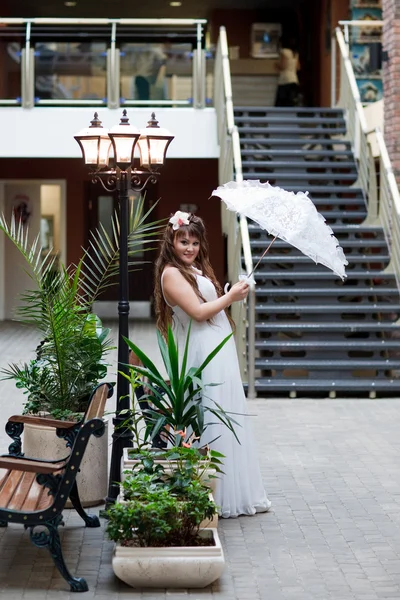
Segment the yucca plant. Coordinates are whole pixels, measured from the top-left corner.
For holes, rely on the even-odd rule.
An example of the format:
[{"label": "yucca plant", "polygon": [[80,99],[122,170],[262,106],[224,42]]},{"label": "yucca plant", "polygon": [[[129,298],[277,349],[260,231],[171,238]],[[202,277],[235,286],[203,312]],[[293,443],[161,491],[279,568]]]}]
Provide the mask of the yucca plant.
[{"label": "yucca plant", "polygon": [[[56,259],[51,250],[43,252],[39,234],[30,245],[27,228],[13,219],[10,224],[0,215],[0,229],[17,248],[26,261],[27,271],[33,282],[33,289],[25,291],[21,297],[21,304],[16,311],[16,320],[35,327],[42,335],[42,341],[37,350],[35,359],[22,365],[14,364],[2,370],[5,379],[15,379],[17,387],[24,389],[28,397],[24,411],[35,412],[45,411],[57,418],[69,417],[74,413],[85,409],[85,403],[93,387],[107,374],[106,354],[112,348],[108,329],[104,329],[99,318],[91,312],[93,303],[105,289],[115,283],[119,267],[119,222],[116,214],[112,220],[112,235],[110,236],[102,225],[91,233],[89,246],[77,265],[56,267]],[[151,247],[160,226],[159,222],[146,222],[150,212],[144,213],[144,200],[140,199],[132,205],[128,238],[129,270],[136,270],[144,260],[135,258],[138,252]]]},{"label": "yucca plant", "polygon": [[[187,368],[191,324],[186,337],[182,361],[180,361],[178,345],[174,337],[172,329],[168,326],[167,339],[157,330],[158,344],[167,374],[168,383],[164,378],[149,357],[130,340],[126,340],[129,347],[142,362],[143,366],[128,365],[130,371],[129,375],[123,374],[129,379],[132,386],[137,386],[137,378],[138,374],[147,379],[145,385],[149,393],[141,397],[141,401],[148,399],[149,408],[144,411],[144,418],[147,423],[145,437],[152,439],[161,431],[173,446],[189,445],[194,437],[200,440],[209,425],[220,422],[230,430],[238,440],[235,430],[236,421],[215,401],[207,397],[207,387],[219,385],[223,382],[216,382],[205,384],[202,380],[202,375],[205,368],[229,340],[233,334],[228,335],[205,359],[201,365]],[[129,428],[129,419],[126,424]]]}]

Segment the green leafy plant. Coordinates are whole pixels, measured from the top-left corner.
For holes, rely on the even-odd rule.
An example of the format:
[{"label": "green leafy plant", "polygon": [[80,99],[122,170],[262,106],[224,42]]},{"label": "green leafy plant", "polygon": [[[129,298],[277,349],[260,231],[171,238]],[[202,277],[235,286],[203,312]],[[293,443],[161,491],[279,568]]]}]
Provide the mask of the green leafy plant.
[{"label": "green leafy plant", "polygon": [[144,547],[155,546],[184,546],[197,545],[202,542],[198,537],[200,526],[205,519],[210,520],[216,513],[217,507],[209,495],[209,489],[196,480],[189,481],[183,490],[178,491],[166,481],[161,479],[155,474],[151,475],[143,471],[131,475],[124,483],[128,499],[123,503],[117,503],[107,511],[108,520],[107,527],[107,533],[110,539],[123,545]]},{"label": "green leafy plant", "polygon": [[[228,335],[206,358],[200,366],[187,368],[190,337],[190,327],[189,325],[182,361],[180,361],[178,346],[171,329],[169,326],[166,341],[158,330],[157,333],[158,344],[169,381],[165,381],[158,369],[147,355],[131,341],[126,339],[127,344],[141,361],[143,366],[128,365],[130,374],[124,374],[129,380],[132,386],[137,385],[137,378],[138,374],[146,379],[146,387],[150,391],[140,399],[149,401],[149,408],[143,411],[147,423],[145,437],[153,439],[160,431],[174,447],[187,444],[189,438],[193,435],[200,440],[210,423],[221,422],[233,433],[239,442],[235,430],[236,421],[215,401],[206,395],[207,388],[221,383],[215,383],[203,384],[202,375],[205,368],[229,340],[233,334]],[[123,426],[130,427],[129,418]],[[207,403],[202,402],[205,398],[209,399]],[[208,422],[208,418],[215,419]]]},{"label": "green leafy plant", "polygon": [[[21,303],[16,312],[16,319],[25,324],[33,326],[42,334],[42,342],[37,350],[36,359],[22,365],[14,364],[3,370],[4,378],[15,379],[17,387],[24,389],[29,397],[24,409],[31,412],[48,411],[54,417],[70,417],[72,413],[85,409],[85,403],[94,386],[106,375],[107,366],[103,358],[112,347],[109,337],[109,330],[102,327],[101,322],[92,312],[92,304],[104,290],[115,283],[119,267],[119,223],[116,215],[112,219],[111,236],[102,225],[91,233],[89,244],[78,264],[67,267],[56,264],[57,258],[51,250],[45,252],[40,245],[40,235],[29,244],[27,229],[21,223],[17,224],[13,218],[10,224],[0,215],[0,228],[19,251],[25,260],[27,271],[33,282],[33,289],[25,291],[21,296]],[[147,223],[149,212],[144,213],[144,200],[140,199],[131,206],[128,241],[129,269],[136,270],[143,261],[135,256],[144,249],[150,249],[160,226],[159,222]]]},{"label": "green leafy plant", "polygon": [[[193,481],[197,481],[204,485],[209,486],[217,473],[222,473],[224,455],[207,447],[200,449],[185,442],[185,446],[178,446],[163,450],[148,449],[144,450],[133,449],[130,454],[138,462],[133,466],[132,471],[125,470],[128,481],[131,473],[143,473],[150,477],[154,477],[159,481],[167,481],[170,489],[176,492],[181,492]],[[126,480],[121,484],[125,495],[130,492],[126,489]]]}]

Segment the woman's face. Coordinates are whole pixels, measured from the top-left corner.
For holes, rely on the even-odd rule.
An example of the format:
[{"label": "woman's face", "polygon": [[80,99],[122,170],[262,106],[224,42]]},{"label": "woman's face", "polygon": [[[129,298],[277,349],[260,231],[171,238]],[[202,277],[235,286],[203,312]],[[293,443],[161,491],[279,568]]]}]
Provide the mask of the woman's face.
[{"label": "woman's face", "polygon": [[173,244],[176,256],[182,261],[185,265],[190,266],[194,263],[199,253],[200,247],[200,242],[197,237],[186,234],[184,237],[175,237]]}]

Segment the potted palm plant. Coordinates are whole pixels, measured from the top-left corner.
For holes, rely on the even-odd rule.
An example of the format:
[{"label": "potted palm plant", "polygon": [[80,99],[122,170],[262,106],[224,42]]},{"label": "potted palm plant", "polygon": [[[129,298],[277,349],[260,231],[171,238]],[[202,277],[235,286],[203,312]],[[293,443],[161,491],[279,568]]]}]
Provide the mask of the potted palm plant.
[{"label": "potted palm plant", "polygon": [[[202,438],[208,426],[208,417],[216,419],[229,428],[238,440],[235,430],[236,421],[215,402],[203,402],[207,387],[218,383],[203,384],[202,375],[205,368],[222,348],[233,334],[226,337],[207,357],[202,364],[197,367],[187,368],[187,362],[190,339],[190,326],[186,337],[182,360],[180,360],[178,346],[171,329],[169,326],[166,341],[159,331],[157,333],[158,345],[167,374],[167,382],[163,377],[151,359],[130,340],[126,340],[130,348],[140,360],[143,366],[129,364],[129,375],[127,375],[134,391],[138,384],[138,376],[145,378],[148,393],[141,397],[141,405],[145,399],[148,406],[142,410],[145,423],[142,433],[143,443],[161,433],[171,447],[178,449],[190,445],[193,440],[197,441],[199,452],[212,457],[213,463],[212,467],[217,470],[223,456],[202,446]],[[139,444],[133,448],[124,448],[122,471],[133,467],[140,459],[141,449]],[[136,409],[128,412],[125,427],[137,428]],[[153,450],[159,460],[170,460],[169,451]]]},{"label": "potted palm plant", "polygon": [[108,512],[107,535],[116,543],[112,562],[115,575],[132,587],[195,588],[208,586],[221,575],[224,567],[224,556],[216,528],[211,526],[217,510],[208,488],[197,476],[197,469],[192,467],[195,460],[189,448],[181,447],[179,458],[184,462],[173,461],[168,470],[152,461],[151,453],[143,457],[139,468],[135,468],[122,484],[122,498]]},{"label": "potted palm plant", "polygon": [[[30,245],[23,223],[16,224],[13,219],[10,225],[0,215],[0,229],[12,242],[25,260],[34,287],[22,295],[22,303],[16,313],[16,319],[25,324],[33,326],[42,334],[42,341],[33,360],[22,365],[13,364],[3,370],[4,378],[13,378],[18,388],[23,389],[27,396],[24,412],[48,414],[54,418],[72,419],[85,410],[90,393],[97,384],[107,373],[106,355],[112,347],[109,337],[109,330],[103,328],[97,316],[92,313],[92,306],[103,290],[113,284],[119,268],[119,219],[114,215],[112,226],[113,236],[109,235],[103,227],[91,233],[90,246],[84,253],[78,264],[67,267],[61,265],[57,270],[52,248],[44,252],[39,243],[39,235]],[[91,457],[89,449],[85,456],[87,463],[100,465],[97,469],[89,468],[82,467],[78,482],[82,499],[85,505],[97,503],[104,498],[107,488],[107,435],[95,439],[93,445],[100,445],[97,455]],[[139,262],[135,255],[152,242],[160,224],[147,222],[148,213],[144,212],[144,201],[141,199],[131,207],[128,241],[130,269],[137,268]],[[65,455],[65,442],[55,437],[53,429],[39,431],[36,426],[26,426],[24,433],[24,454],[46,459]]]}]

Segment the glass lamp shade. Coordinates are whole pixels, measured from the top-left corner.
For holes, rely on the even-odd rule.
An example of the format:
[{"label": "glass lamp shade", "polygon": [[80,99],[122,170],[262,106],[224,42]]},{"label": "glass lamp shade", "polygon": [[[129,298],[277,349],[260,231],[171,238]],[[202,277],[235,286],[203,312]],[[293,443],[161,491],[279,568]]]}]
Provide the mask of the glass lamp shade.
[{"label": "glass lamp shade", "polygon": [[115,162],[120,168],[128,168],[133,163],[135,147],[140,135],[140,131],[134,126],[129,124],[126,110],[123,111],[123,116],[120,123],[109,130],[109,136],[113,146]]},{"label": "glass lamp shade", "polygon": [[93,124],[89,127],[82,130],[76,135],[74,137],[80,146],[85,164],[94,166],[99,169],[108,165],[110,148],[111,148],[111,141],[108,135],[108,130],[102,127],[96,112],[94,118],[91,122]]},{"label": "glass lamp shade", "polygon": [[155,113],[152,113],[151,118],[148,122],[148,126],[140,131],[140,137],[138,143],[140,154],[140,165],[151,170],[164,165],[167,150],[169,145],[174,138],[174,136],[167,130],[159,127],[158,122],[155,117]]},{"label": "glass lamp shade", "polygon": [[167,150],[169,145],[174,138],[168,130],[160,128],[146,128],[141,131],[141,135],[138,142],[140,154],[140,162],[143,167],[150,168],[164,165]]}]

